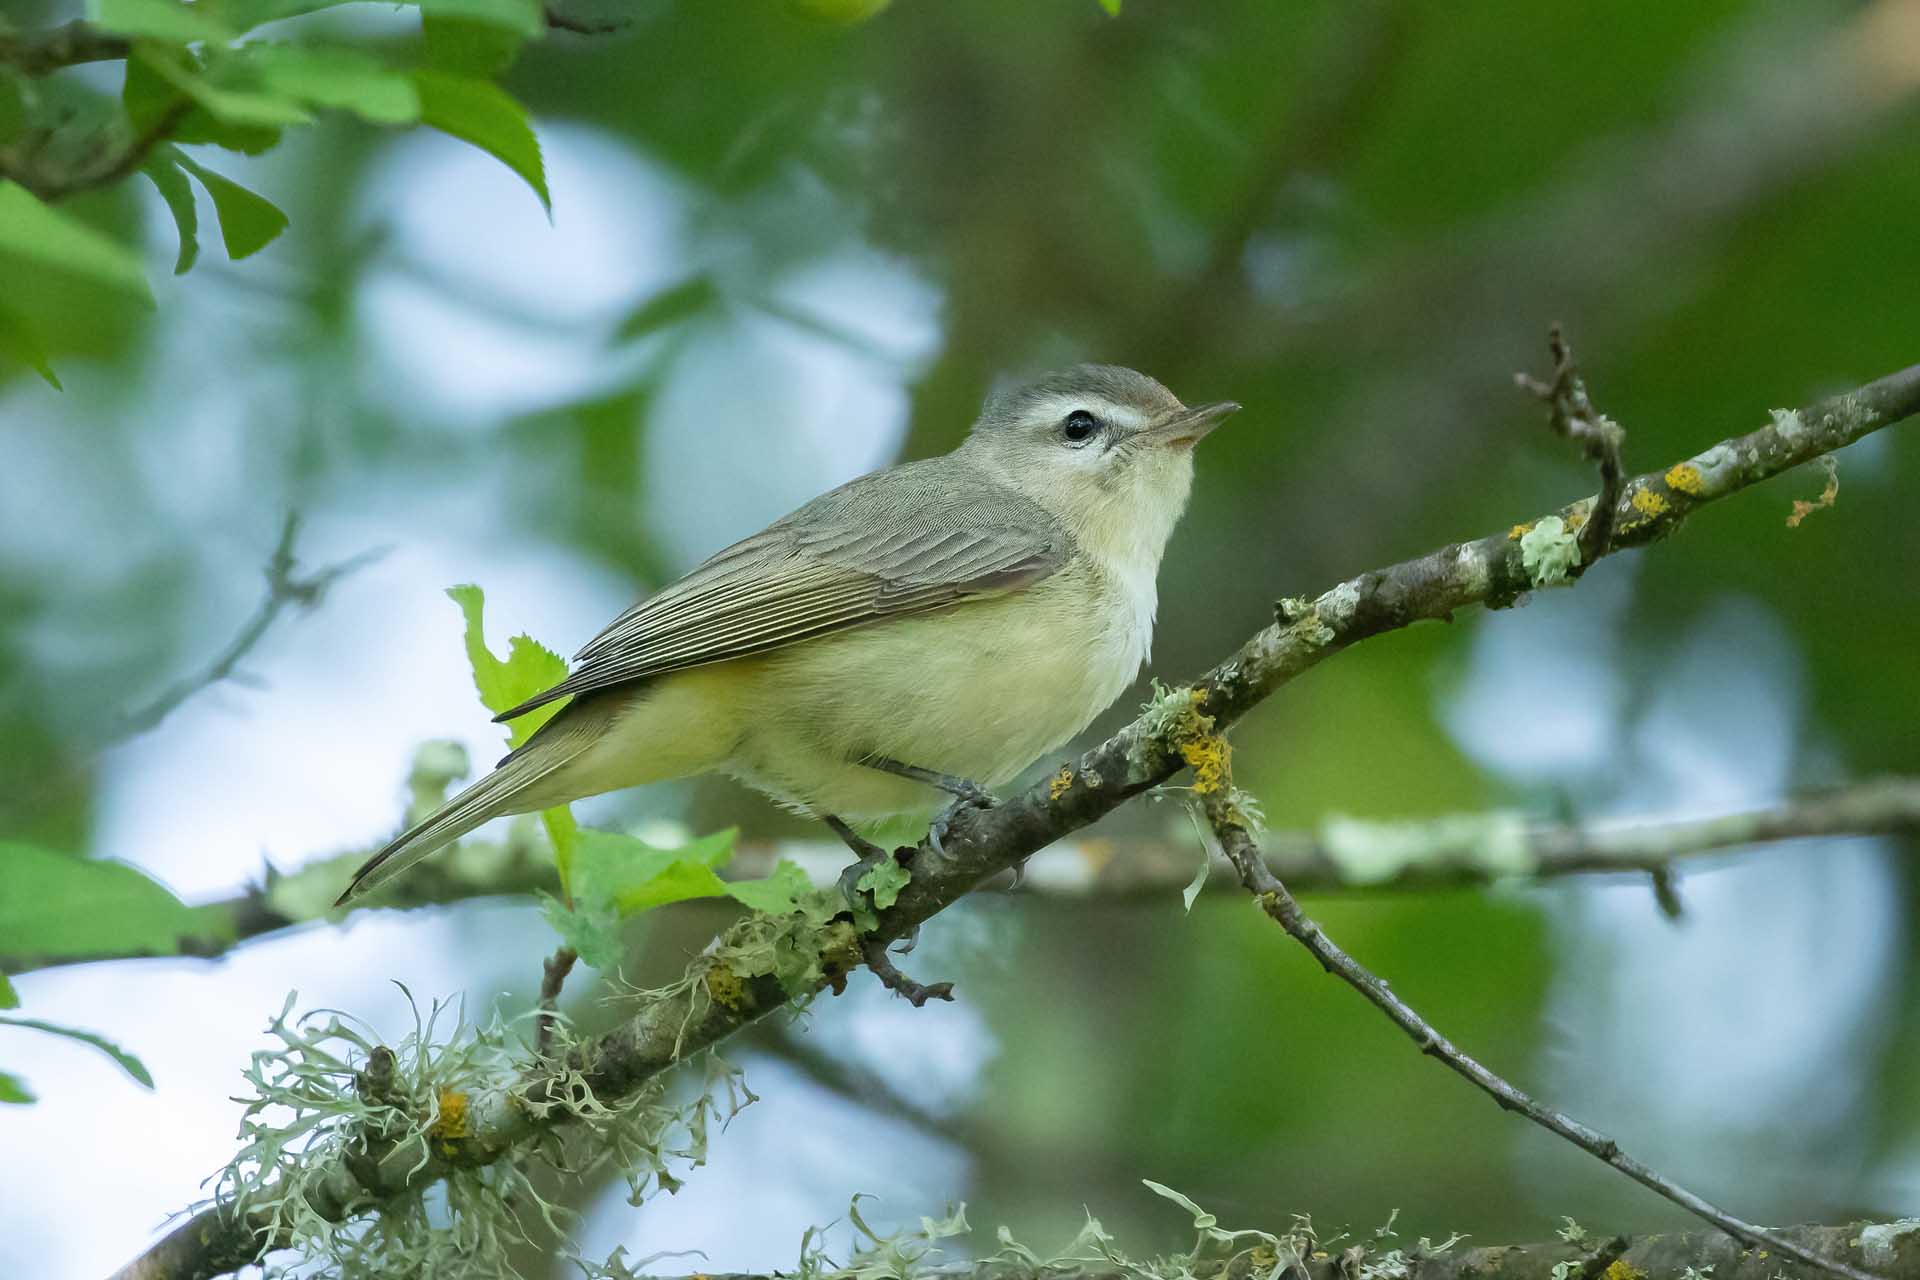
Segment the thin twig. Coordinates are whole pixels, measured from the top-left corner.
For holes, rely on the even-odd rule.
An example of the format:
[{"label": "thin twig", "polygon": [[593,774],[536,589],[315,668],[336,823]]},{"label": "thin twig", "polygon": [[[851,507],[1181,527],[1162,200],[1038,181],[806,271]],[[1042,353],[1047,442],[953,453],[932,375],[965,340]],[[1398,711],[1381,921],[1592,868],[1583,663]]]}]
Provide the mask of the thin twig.
[{"label": "thin twig", "polygon": [[578,959],[577,951],[563,945],[543,963],[543,977],[539,994],[539,1012],[536,1023],[536,1053],[543,1058],[549,1053],[555,1023],[558,1017],[558,999],[564,983]]},{"label": "thin twig", "polygon": [[299,527],[298,512],[288,513],[278,541],[265,569],[267,590],[257,610],[220,654],[203,670],[174,684],[146,706],[124,714],[113,727],[107,741],[118,742],[151,730],[186,701],[205,688],[232,678],[242,661],[264,637],[284,610],[292,605],[306,611],[318,606],[334,583],[385,556],[387,548],[372,548],[307,576],[296,576],[295,542]]},{"label": "thin twig", "polygon": [[1399,1026],[1422,1049],[1492,1097],[1502,1108],[1520,1114],[1595,1156],[1606,1164],[1737,1238],[1848,1280],[1871,1280],[1873,1274],[1806,1248],[1787,1238],[1733,1216],[1625,1153],[1613,1139],[1532,1098],[1457,1048],[1377,978],[1339,947],[1302,910],[1287,888],[1267,867],[1249,830],[1234,810],[1230,789],[1223,786],[1203,797],[1208,820],[1246,890],[1254,895],[1265,912],[1312,954],[1326,970],[1351,985]]},{"label": "thin twig", "polygon": [[1550,380],[1542,381],[1523,372],[1514,374],[1515,384],[1548,404],[1549,422],[1556,433],[1579,444],[1588,458],[1598,464],[1601,488],[1579,536],[1580,568],[1599,560],[1610,547],[1624,472],[1622,454],[1624,431],[1617,423],[1596,411],[1560,325],[1550,327],[1548,342],[1554,365]]}]

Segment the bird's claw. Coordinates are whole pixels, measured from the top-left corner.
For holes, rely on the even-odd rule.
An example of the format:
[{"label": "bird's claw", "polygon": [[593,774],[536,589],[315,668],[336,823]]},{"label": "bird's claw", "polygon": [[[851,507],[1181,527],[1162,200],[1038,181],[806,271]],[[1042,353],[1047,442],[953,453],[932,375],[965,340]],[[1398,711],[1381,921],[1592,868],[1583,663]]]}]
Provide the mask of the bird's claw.
[{"label": "bird's claw", "polygon": [[862,940],[861,946],[863,957],[867,965],[884,986],[906,999],[916,1008],[922,1007],[930,1000],[953,1001],[953,984],[949,982],[922,984],[908,977],[894,965],[888,953],[888,944],[885,939],[870,936]]},{"label": "bird's claw", "polygon": [[956,791],[954,800],[934,817],[928,828],[927,845],[936,856],[945,857],[944,839],[951,832],[953,820],[964,812],[985,810],[997,807],[999,799],[977,784],[968,781],[963,783],[965,789]]}]

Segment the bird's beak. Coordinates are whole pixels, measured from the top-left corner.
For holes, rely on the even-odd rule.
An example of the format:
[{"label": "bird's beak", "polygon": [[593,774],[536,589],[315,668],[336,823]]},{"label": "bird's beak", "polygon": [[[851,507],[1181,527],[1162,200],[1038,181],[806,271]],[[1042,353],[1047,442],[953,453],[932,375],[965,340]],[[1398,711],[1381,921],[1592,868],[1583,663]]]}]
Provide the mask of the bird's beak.
[{"label": "bird's beak", "polygon": [[1241,408],[1240,403],[1228,401],[1183,408],[1154,423],[1142,431],[1141,435],[1154,442],[1181,449],[1190,448],[1214,429],[1221,421]]}]

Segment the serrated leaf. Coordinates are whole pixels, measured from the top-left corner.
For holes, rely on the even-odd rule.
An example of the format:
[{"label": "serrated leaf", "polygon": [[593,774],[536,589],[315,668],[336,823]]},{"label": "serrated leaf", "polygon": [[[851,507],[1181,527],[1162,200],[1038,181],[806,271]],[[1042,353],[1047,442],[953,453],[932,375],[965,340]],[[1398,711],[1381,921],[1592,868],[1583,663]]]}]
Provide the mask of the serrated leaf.
[{"label": "serrated leaf", "polygon": [[156,153],[142,167],[142,172],[150,179],[169,208],[178,230],[179,244],[174,273],[180,275],[188,271],[197,259],[198,249],[197,203],[191,183],[169,148]]},{"label": "serrated leaf", "polygon": [[[565,660],[523,634],[510,639],[508,656],[504,661],[495,656],[487,645],[484,632],[484,592],[477,585],[465,584],[448,588],[446,594],[460,608],[465,623],[464,644],[477,691],[484,706],[496,713],[504,712],[565,680],[568,670]],[[564,699],[533,710],[511,722],[508,729],[510,747],[518,747],[566,704]]]},{"label": "serrated leaf", "polygon": [[132,250],[71,217],[48,207],[16,183],[0,180],[0,250],[114,287],[151,304],[152,298],[138,257]]},{"label": "serrated leaf", "polygon": [[623,319],[615,332],[616,339],[630,341],[677,323],[712,305],[719,296],[717,287],[709,275],[700,274],[670,286],[650,296]]},{"label": "serrated leaf", "polygon": [[375,124],[407,124],[419,119],[421,107],[418,91],[408,75],[388,69],[375,60],[348,49],[307,47],[281,44],[249,44],[245,50],[248,64],[266,88],[312,106],[350,111]]},{"label": "serrated leaf", "polygon": [[126,953],[177,954],[183,938],[223,941],[231,935],[230,923],[184,904],[160,884],[129,864],[109,860],[76,858],[31,845],[0,842],[0,956],[63,957]]},{"label": "serrated leaf", "polygon": [[211,198],[218,216],[223,243],[231,260],[240,260],[258,251],[274,240],[289,225],[285,213],[263,197],[204,167],[183,153],[179,153],[179,163],[200,182]]},{"label": "serrated leaf", "polygon": [[189,6],[173,0],[88,0],[86,11],[88,18],[97,26],[124,36],[149,38],[180,44],[199,42],[225,43],[237,38],[237,32],[210,16],[203,6]]},{"label": "serrated leaf", "polygon": [[470,143],[495,156],[528,183],[550,214],[551,206],[540,149],[524,107],[492,82],[434,69],[418,69],[412,74],[421,99],[421,121]]},{"label": "serrated leaf", "polygon": [[0,350],[32,369],[56,390],[64,390],[50,363],[48,354],[38,334],[27,320],[4,307],[0,307]]},{"label": "serrated leaf", "polygon": [[140,1060],[104,1037],[92,1032],[35,1019],[6,1016],[0,1016],[0,1025],[8,1025],[37,1030],[77,1041],[95,1048],[110,1058],[130,1077],[149,1090],[155,1087],[151,1075]]},{"label": "serrated leaf", "polygon": [[36,1097],[19,1078],[5,1072],[0,1072],[0,1104],[30,1104],[36,1101]]}]

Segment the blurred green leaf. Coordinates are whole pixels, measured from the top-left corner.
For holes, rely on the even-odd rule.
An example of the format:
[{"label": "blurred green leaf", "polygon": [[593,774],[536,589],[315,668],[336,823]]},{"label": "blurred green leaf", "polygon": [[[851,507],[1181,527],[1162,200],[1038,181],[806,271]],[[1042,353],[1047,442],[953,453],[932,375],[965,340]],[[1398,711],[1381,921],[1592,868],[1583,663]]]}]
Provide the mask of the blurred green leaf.
[{"label": "blurred green leaf", "polygon": [[130,37],[144,37],[181,44],[204,41],[223,43],[236,39],[238,33],[209,15],[203,6],[191,6],[172,0],[88,0],[85,10],[90,21],[106,30]]},{"label": "blurred green leaf", "polygon": [[4,1016],[0,1016],[0,1025],[8,1025],[37,1030],[77,1041],[93,1047],[109,1057],[134,1080],[149,1090],[154,1089],[154,1081],[142,1062],[109,1040],[95,1033],[34,1019]]},{"label": "blurred green leaf", "polygon": [[545,21],[543,7],[538,0],[421,0],[422,17],[468,19],[517,33],[524,37],[536,37],[545,33]]},{"label": "blurred green leaf", "polygon": [[11,984],[9,977],[4,973],[0,973],[0,1010],[10,1009],[19,1007],[20,1002],[17,993]]},{"label": "blurred green leaf", "polygon": [[179,153],[180,164],[201,183],[213,201],[219,220],[223,242],[230,259],[237,260],[250,256],[274,240],[289,225],[285,213],[263,197],[204,167],[183,153]]},{"label": "blurred green leaf", "polygon": [[127,60],[121,93],[121,104],[135,132],[144,132],[156,125],[184,95],[170,75],[162,75],[156,64],[165,60],[181,75],[185,70],[178,64],[191,60],[191,55],[179,50],[137,43]]},{"label": "blurred green leaf", "polygon": [[152,299],[137,253],[65,214],[48,207],[16,183],[0,181],[0,252],[27,258],[113,287],[150,303]]},{"label": "blurred green leaf", "polygon": [[223,920],[181,903],[171,892],[136,868],[118,861],[72,857],[31,845],[0,842],[0,954],[27,957],[68,957],[125,953],[178,954],[182,939],[218,940],[231,929]]},{"label": "blurred green leaf", "polygon": [[353,50],[276,44],[248,45],[249,62],[262,83],[269,89],[312,106],[348,110],[375,124],[407,124],[420,118],[420,98],[411,78]]},{"label": "blurred green leaf", "polygon": [[483,79],[495,79],[504,73],[516,59],[524,38],[520,32],[497,24],[466,17],[442,16],[430,5],[422,12],[427,65],[440,70]]},{"label": "blurred green leaf", "polygon": [[24,91],[19,74],[9,67],[0,67],[0,140],[12,138],[23,130],[26,124],[26,107]]},{"label": "blurred green leaf", "polygon": [[624,318],[615,331],[615,336],[622,341],[630,341],[676,324],[714,304],[719,298],[718,287],[710,275],[699,274],[665,288],[650,296]]},{"label": "blurred green leaf", "polygon": [[487,81],[433,69],[420,69],[413,73],[422,103],[421,119],[432,126],[481,148],[499,159],[528,183],[550,214],[551,206],[540,149],[524,107],[499,87]]},{"label": "blurred green leaf", "polygon": [[317,12],[355,2],[353,0],[200,0],[201,7],[208,8],[234,29],[243,32],[266,23]]},{"label": "blurred green leaf", "polygon": [[[202,107],[214,119],[226,125],[268,128],[311,123],[313,116],[299,101],[281,92],[268,90],[259,82],[249,51],[208,62],[204,67],[182,53],[143,47],[138,51],[143,61],[158,77]],[[180,140],[194,140],[181,133]]]},{"label": "blurred green leaf", "polygon": [[5,1072],[0,1072],[0,1104],[30,1104],[37,1099],[19,1078]]},{"label": "blurred green leaf", "polygon": [[49,356],[41,339],[27,320],[5,307],[0,307],[0,350],[33,370],[56,390],[64,390],[51,365]]},{"label": "blurred green leaf", "polygon": [[1122,7],[1122,0],[1098,0],[1102,8],[1110,17],[1119,17]]},{"label": "blurred green leaf", "polygon": [[174,273],[180,275],[188,271],[196,261],[199,249],[196,199],[192,186],[172,148],[163,148],[155,153],[142,167],[142,171],[152,182],[169,208],[178,230],[179,244]]}]

